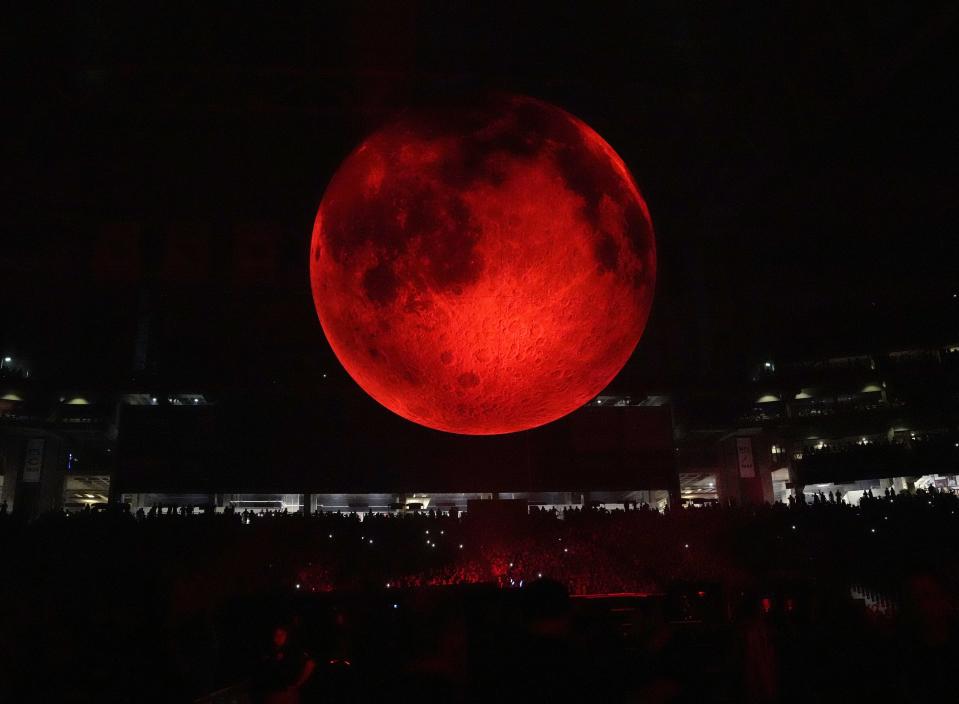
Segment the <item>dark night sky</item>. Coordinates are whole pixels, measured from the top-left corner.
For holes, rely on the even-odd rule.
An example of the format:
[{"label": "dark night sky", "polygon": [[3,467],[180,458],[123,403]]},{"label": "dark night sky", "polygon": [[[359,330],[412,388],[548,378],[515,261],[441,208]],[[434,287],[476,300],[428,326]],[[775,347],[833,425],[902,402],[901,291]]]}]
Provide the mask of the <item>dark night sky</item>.
[{"label": "dark night sky", "polygon": [[315,209],[338,162],[372,129],[409,104],[477,87],[526,93],[554,102],[586,120],[622,154],[650,204],[660,252],[660,278],[651,326],[616,386],[634,390],[669,388],[710,374],[740,376],[760,359],[949,342],[957,335],[956,221],[959,184],[956,113],[959,8],[953,2],[851,7],[844,3],[756,3],[733,12],[690,2],[665,2],[599,10],[591,3],[550,6],[400,3],[301,6],[183,10],[73,3],[43,14],[23,14],[2,29],[8,59],[3,156],[0,339],[4,352],[29,361],[33,373],[65,384],[126,384],[132,372],[138,321],[149,320],[148,380],[190,388],[259,384],[347,395],[360,392],[340,371],[316,322],[309,290],[307,250]]}]

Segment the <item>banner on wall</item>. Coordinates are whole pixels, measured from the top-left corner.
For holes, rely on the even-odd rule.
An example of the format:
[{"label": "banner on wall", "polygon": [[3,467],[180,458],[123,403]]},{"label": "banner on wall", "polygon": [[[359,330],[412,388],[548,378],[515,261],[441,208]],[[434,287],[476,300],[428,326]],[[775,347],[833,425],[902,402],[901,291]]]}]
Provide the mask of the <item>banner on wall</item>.
[{"label": "banner on wall", "polygon": [[751,438],[745,437],[741,437],[736,439],[737,445],[739,474],[741,478],[752,478],[756,477],[753,456]]},{"label": "banner on wall", "polygon": [[35,438],[27,441],[24,459],[23,476],[23,482],[28,483],[39,483],[43,461],[44,439],[40,438]]}]

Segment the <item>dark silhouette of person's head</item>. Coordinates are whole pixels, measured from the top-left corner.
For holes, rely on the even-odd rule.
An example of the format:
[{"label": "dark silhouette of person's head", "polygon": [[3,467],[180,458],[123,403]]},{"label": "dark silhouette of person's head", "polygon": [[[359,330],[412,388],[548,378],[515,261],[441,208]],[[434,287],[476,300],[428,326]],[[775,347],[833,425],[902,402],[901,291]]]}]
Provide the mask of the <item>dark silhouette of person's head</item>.
[{"label": "dark silhouette of person's head", "polygon": [[542,633],[552,632],[561,629],[567,618],[569,610],[569,595],[566,587],[560,582],[546,578],[540,578],[526,585],[522,591],[522,608],[524,619],[531,631]]},{"label": "dark silhouette of person's head", "polygon": [[273,645],[278,649],[282,649],[288,644],[290,636],[289,628],[285,624],[274,626],[272,638]]}]

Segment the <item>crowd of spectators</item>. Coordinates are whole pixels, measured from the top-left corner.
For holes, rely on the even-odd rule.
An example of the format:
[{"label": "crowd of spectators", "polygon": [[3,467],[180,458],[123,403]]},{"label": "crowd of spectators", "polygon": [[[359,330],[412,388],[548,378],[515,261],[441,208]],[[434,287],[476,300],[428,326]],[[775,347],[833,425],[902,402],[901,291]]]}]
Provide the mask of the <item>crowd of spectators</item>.
[{"label": "crowd of spectators", "polygon": [[133,513],[122,508],[51,514],[26,527],[7,519],[0,533],[24,533],[32,540],[50,541],[47,549],[54,553],[83,536],[95,536],[94,541],[130,540],[191,582],[208,572],[211,566],[230,572],[232,585],[256,581],[257,587],[288,588],[309,592],[488,583],[509,589],[545,576],[563,582],[572,594],[628,592],[657,593],[676,581],[711,581],[735,586],[765,575],[841,574],[842,579],[891,583],[905,561],[947,565],[955,550],[951,541],[930,537],[949,535],[959,524],[959,496],[931,487],[910,492],[865,493],[857,506],[848,505],[840,492],[819,492],[783,503],[758,506],[714,506],[656,511],[645,505],[620,509],[569,507],[563,509],[531,507],[527,516],[502,520],[437,509],[399,513],[354,513],[214,510],[211,506],[156,506]]},{"label": "crowd of spectators", "polygon": [[[215,689],[225,653],[238,639],[224,636],[224,624],[243,623],[243,614],[262,599],[361,599],[358,613],[371,613],[369,603],[396,606],[461,585],[480,585],[498,594],[520,594],[540,583],[554,584],[574,597],[629,593],[639,599],[673,599],[675,618],[734,623],[724,637],[742,642],[742,661],[767,666],[766,641],[775,642],[779,658],[803,641],[790,630],[844,644],[839,635],[853,633],[867,645],[884,633],[898,633],[898,622],[921,624],[909,632],[933,657],[953,653],[959,557],[953,538],[959,525],[959,495],[930,488],[911,492],[868,493],[854,506],[838,492],[775,505],[683,508],[659,512],[644,506],[610,510],[603,508],[531,509],[527,514],[503,517],[433,510],[393,514],[259,512],[164,506],[133,512],[120,508],[49,514],[27,525],[0,511],[0,547],[13,567],[0,578],[0,599],[17,606],[6,613],[0,644],[22,653],[42,634],[41,672],[69,668],[75,689],[130,691],[161,669],[176,673],[178,685],[193,693]],[[409,621],[395,623],[394,645],[451,627],[469,616],[437,617],[427,610]],[[861,604],[875,622],[866,629],[844,625],[837,613],[814,604]],[[380,616],[351,637],[365,648],[387,622]],[[336,654],[317,659],[319,671],[353,656]],[[766,612],[783,614],[783,627],[755,620]],[[901,636],[893,635],[883,657],[896,657]],[[246,657],[230,650],[231,676]],[[711,616],[694,604],[699,597],[710,604]],[[913,657],[907,665],[923,673],[922,661]],[[29,660],[20,674],[35,676]],[[436,617],[435,629],[421,620]],[[366,661],[385,662],[383,653]],[[801,611],[806,625],[795,625]]]}]

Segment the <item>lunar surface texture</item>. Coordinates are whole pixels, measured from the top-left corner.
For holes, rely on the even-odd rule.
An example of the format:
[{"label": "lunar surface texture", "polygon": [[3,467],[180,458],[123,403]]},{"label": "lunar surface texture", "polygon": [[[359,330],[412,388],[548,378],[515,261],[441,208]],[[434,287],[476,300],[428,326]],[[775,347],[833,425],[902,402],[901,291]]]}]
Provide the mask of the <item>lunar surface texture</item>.
[{"label": "lunar surface texture", "polygon": [[413,111],[373,133],[339,166],[324,195],[313,228],[310,257],[312,291],[319,320],[336,356],[353,379],[377,402],[408,420],[443,432],[478,435],[510,433],[546,424],[588,403],[613,380],[635,349],[649,316],[656,278],[656,249],[648,208],[624,162],[594,130],[561,108],[530,98],[510,96],[451,109]]}]

